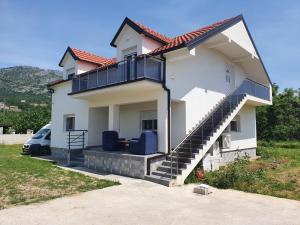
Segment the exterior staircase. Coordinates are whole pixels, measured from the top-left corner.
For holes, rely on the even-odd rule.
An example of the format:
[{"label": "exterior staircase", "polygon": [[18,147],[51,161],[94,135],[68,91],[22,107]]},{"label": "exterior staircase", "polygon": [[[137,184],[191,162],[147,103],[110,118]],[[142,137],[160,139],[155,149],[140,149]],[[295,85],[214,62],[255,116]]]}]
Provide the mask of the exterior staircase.
[{"label": "exterior staircase", "polygon": [[71,150],[69,158],[70,162],[69,160],[68,165],[70,167],[83,167],[84,165],[84,156],[82,150],[83,149],[77,149],[74,151],[75,150]]},{"label": "exterior staircase", "polygon": [[183,184],[186,178],[204,157],[232,120],[248,100],[253,100],[253,97],[257,99],[258,98],[262,100],[270,101],[270,92],[268,87],[262,85],[247,79],[231,94],[221,100],[206,117],[202,122],[196,125],[192,132],[189,133],[184,139],[166,158],[157,169],[144,178],[147,180],[167,186],[179,185]]},{"label": "exterior staircase", "polygon": [[239,94],[237,95],[233,94],[223,99],[207,117],[204,121],[197,126],[167,157],[156,170],[146,177],[147,180],[168,186],[178,185],[183,184],[185,179],[196,166],[215,142],[229,124],[230,122],[240,110],[245,103],[247,98],[247,94]]},{"label": "exterior staircase", "polygon": [[67,143],[68,148],[67,157],[67,166],[72,167],[83,167],[84,165],[84,160],[83,149],[85,149],[85,136],[88,131],[86,130],[70,130],[69,132],[68,130]]}]

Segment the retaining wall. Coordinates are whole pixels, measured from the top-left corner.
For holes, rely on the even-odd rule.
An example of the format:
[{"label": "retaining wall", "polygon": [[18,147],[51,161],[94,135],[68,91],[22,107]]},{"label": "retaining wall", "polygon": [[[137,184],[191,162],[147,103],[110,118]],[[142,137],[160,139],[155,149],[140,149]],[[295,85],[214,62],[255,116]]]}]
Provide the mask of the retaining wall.
[{"label": "retaining wall", "polygon": [[32,134],[1,134],[0,137],[0,145],[5,145],[20,144],[24,144],[27,140],[33,136]]}]

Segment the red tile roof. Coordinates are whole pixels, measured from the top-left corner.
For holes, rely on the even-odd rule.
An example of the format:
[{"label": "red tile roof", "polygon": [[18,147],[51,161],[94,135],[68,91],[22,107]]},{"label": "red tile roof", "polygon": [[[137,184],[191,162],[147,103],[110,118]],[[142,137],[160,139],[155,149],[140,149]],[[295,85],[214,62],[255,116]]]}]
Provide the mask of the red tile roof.
[{"label": "red tile roof", "polygon": [[150,54],[158,54],[163,52],[170,51],[177,48],[182,46],[182,47],[189,42],[195,39],[204,35],[208,32],[213,30],[218,27],[219,27],[227,22],[228,22],[238,17],[233,17],[235,18],[232,18],[217,22],[208,26],[203,27],[191,32],[178,36],[172,39],[169,43],[158,48],[152,51]]},{"label": "red tile roof", "polygon": [[159,33],[148,27],[135,21],[131,20],[131,22],[132,22],[136,25],[146,33],[148,33],[153,36],[162,41],[163,42],[168,43],[172,41],[172,38],[170,38],[164,35]]},{"label": "red tile roof", "polygon": [[79,60],[85,61],[88,62],[102,66],[108,64],[114,63],[116,62],[116,58],[107,58],[90,53],[76,48],[70,48],[71,50],[77,58]]},{"label": "red tile roof", "polygon": [[50,87],[67,81],[69,80],[58,79],[53,81],[52,81],[47,84],[48,87]]},{"label": "red tile roof", "polygon": [[[203,27],[193,31],[173,38],[170,38],[155,31],[145,26],[126,17],[110,45],[114,46],[114,42],[119,33],[122,29],[125,24],[128,23],[136,29],[139,33],[143,33],[147,36],[155,39],[165,44],[149,53],[151,55],[156,55],[162,53],[167,52],[183,47],[187,46],[188,43],[196,39],[196,38],[200,38],[208,34],[208,32],[212,31],[217,28],[223,25],[236,19],[242,18],[242,16],[240,15],[235,17],[221,21],[215,23],[208,26]],[[80,60],[91,63],[96,64],[101,67],[105,67],[117,63],[117,58],[107,58],[90,53],[76,48],[71,48],[69,46],[59,64],[60,66],[68,50],[76,60]],[[59,80],[57,81],[53,82],[49,85],[54,85],[65,81]]]}]

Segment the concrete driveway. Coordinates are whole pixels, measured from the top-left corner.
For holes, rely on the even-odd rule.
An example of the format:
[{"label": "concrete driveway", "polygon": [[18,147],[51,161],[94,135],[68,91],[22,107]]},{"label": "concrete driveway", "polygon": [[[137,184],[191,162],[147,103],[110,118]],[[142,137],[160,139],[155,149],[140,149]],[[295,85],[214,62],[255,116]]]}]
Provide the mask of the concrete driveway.
[{"label": "concrete driveway", "polygon": [[199,195],[192,193],[193,185],[179,187],[169,188],[142,180],[128,178],[111,175],[104,176],[94,175],[95,176],[122,181],[122,186],[115,186],[100,190],[97,190],[57,199],[42,203],[34,204],[27,206],[20,206],[0,211],[0,224],[3,225],[9,224],[13,225],[38,225],[42,224],[65,225],[96,225],[100,224],[109,225],[115,224],[138,225],[158,225],[162,224],[183,225],[202,224],[209,225],[228,224],[233,225],[238,224],[247,225],[254,224],[259,225],[263,224],[270,225],[274,224],[291,225],[300,225],[300,202],[296,201],[240,192],[231,190],[218,190],[214,189],[212,194],[205,196]]}]

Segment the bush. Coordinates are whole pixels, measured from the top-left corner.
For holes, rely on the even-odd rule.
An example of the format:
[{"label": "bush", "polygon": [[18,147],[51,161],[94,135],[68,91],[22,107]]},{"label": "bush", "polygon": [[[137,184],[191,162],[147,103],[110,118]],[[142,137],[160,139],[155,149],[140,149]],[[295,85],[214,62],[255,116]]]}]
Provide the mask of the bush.
[{"label": "bush", "polygon": [[205,182],[210,185],[223,189],[231,188],[245,190],[246,188],[249,192],[252,185],[257,181],[265,178],[265,171],[263,168],[259,168],[249,169],[249,165],[250,161],[247,157],[242,157],[244,158],[239,158],[235,159],[233,163],[221,168],[217,171],[207,172],[205,178]]}]

